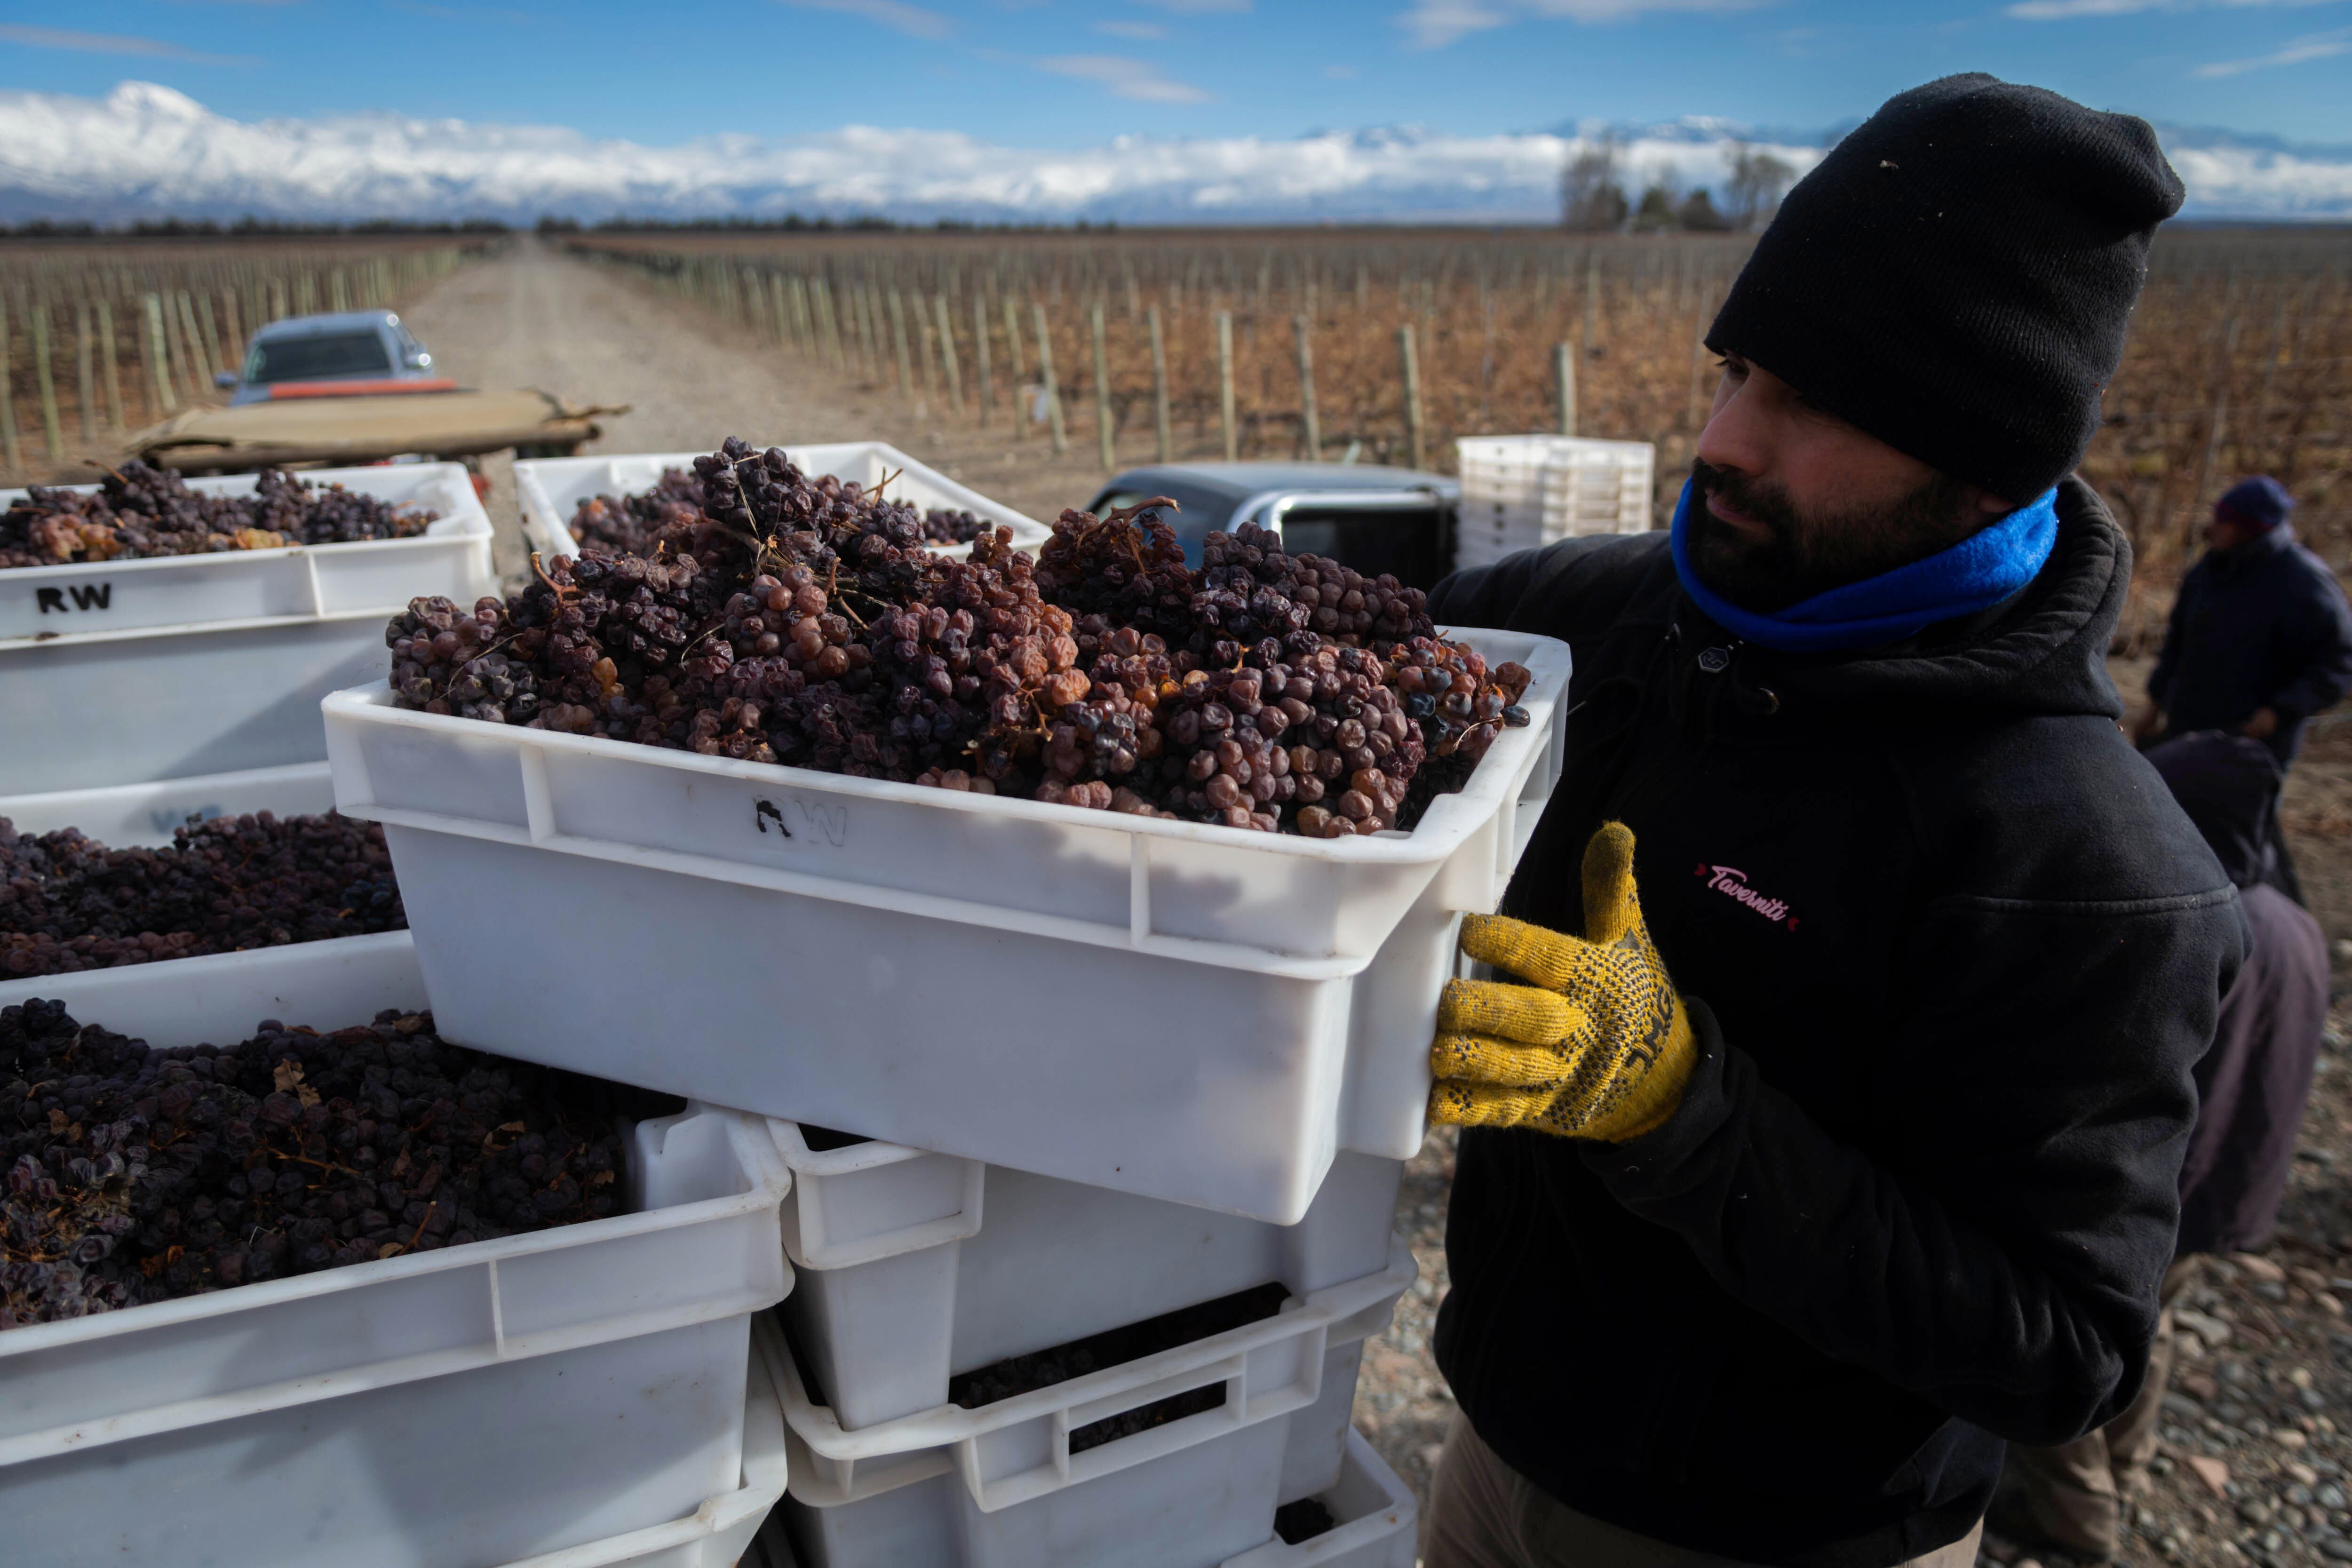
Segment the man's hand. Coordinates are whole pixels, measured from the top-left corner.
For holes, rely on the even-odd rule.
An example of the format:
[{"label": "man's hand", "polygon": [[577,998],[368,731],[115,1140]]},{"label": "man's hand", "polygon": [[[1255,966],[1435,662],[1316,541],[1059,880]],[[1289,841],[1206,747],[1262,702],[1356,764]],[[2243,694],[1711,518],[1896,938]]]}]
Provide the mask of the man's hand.
[{"label": "man's hand", "polygon": [[2157,703],[2151,700],[2143,706],[2133,725],[2130,732],[2131,738],[2137,744],[2147,744],[2161,733],[2166,724],[2166,715]]},{"label": "man's hand", "polygon": [[1589,842],[1583,864],[1584,941],[1503,917],[1472,916],[1464,922],[1462,951],[1533,984],[1509,984],[1458,980],[1449,982],[1442,997],[1431,1060],[1434,1078],[1428,1118],[1438,1124],[1528,1126],[1558,1135],[1621,1142],[1662,1126],[1682,1099],[1698,1054],[1688,1016],[1645,930],[1633,873],[1634,837],[1622,823],[1606,823]]},{"label": "man's hand", "polygon": [[2280,721],[2278,713],[2270,707],[2263,707],[2256,710],[2241,729],[2242,736],[2259,741],[2268,741],[2279,728]]}]

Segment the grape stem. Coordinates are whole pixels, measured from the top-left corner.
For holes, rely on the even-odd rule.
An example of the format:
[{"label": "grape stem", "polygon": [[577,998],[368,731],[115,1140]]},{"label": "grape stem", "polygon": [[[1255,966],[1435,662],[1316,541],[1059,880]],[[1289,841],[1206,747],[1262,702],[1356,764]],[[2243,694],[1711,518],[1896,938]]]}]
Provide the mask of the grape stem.
[{"label": "grape stem", "polygon": [[568,589],[554,584],[543,567],[538,552],[531,551],[529,557],[530,564],[534,574],[549,588],[560,605],[568,605],[581,592],[576,586]]}]

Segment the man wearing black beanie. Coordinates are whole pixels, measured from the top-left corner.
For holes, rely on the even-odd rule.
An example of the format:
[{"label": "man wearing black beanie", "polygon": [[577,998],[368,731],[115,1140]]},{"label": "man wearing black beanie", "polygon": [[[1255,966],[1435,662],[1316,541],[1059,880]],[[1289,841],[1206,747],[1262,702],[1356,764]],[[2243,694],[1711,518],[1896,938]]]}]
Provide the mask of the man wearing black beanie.
[{"label": "man wearing black beanie", "polygon": [[2183,194],[2145,122],[1973,74],[1899,94],[1823,158],[1763,234],[1708,335],[1725,372],[1670,533],[1571,541],[1448,579],[1431,601],[1440,621],[1544,632],[1574,646],[1568,766],[1498,916],[1465,921],[1463,945],[1494,977],[1449,984],[1432,1051],[1432,1120],[1463,1125],[1435,1353],[1460,1403],[1426,1521],[1427,1568],[1746,1563],[1855,1568],[1969,1563],[2006,1442],[2064,1443],[2123,1409],[2144,1376],[2178,1219],[2177,1179],[2195,1106],[2190,1077],[2243,944],[2235,889],[2123,733],[2104,658],[2131,575],[2128,544],[2074,468],[2096,425],[2155,232]]}]

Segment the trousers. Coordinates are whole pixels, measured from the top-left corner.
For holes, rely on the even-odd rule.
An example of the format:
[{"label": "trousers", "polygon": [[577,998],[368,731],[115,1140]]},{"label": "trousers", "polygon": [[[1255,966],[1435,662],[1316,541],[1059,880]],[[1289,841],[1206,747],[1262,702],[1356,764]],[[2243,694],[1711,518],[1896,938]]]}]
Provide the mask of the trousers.
[{"label": "trousers", "polygon": [[2120,1548],[2124,1496],[2137,1484],[2158,1446],[2161,1405],[2174,1357],[2173,1302],[2194,1277],[2198,1257],[2191,1255],[2175,1259],[2159,1286],[2160,1312],[2145,1382],[2132,1404],[2110,1423],[2069,1444],[2049,1448],[2009,1447],[2003,1479],[2005,1496],[1997,1506],[2002,1533],[2009,1533],[2010,1507],[2025,1531],[2089,1561],[2103,1562]]},{"label": "trousers", "polygon": [[[1423,1568],[1745,1568],[1739,1561],[1684,1548],[1621,1529],[1572,1510],[1539,1490],[1496,1457],[1457,1410],[1453,1419],[1434,1480],[1423,1540]],[[1901,1568],[1973,1568],[1981,1524],[1962,1540],[1911,1561]]]}]

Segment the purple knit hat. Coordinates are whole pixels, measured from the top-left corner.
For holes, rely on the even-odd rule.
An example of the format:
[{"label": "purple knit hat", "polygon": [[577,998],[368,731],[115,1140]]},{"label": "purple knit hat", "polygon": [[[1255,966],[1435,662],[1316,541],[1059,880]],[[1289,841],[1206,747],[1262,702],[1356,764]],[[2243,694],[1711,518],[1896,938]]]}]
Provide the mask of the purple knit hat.
[{"label": "purple knit hat", "polygon": [[2240,480],[2216,502],[2216,511],[2252,531],[2266,532],[2286,521],[2294,507],[2293,499],[2280,483],[2268,476],[2261,476]]}]

